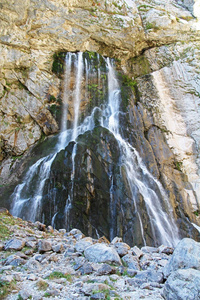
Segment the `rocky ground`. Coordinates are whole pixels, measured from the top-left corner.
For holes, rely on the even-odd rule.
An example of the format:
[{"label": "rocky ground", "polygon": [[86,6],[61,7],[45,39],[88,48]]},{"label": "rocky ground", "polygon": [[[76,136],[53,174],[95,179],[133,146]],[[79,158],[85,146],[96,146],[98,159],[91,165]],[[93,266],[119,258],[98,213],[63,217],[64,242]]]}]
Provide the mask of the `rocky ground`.
[{"label": "rocky ground", "polygon": [[65,229],[55,230],[50,225],[46,228],[44,224],[38,222],[32,223],[11,216],[8,212],[4,211],[0,215],[0,274],[1,299],[60,299],[174,299],[199,299],[200,295],[200,244],[191,239],[185,238],[174,249],[163,245],[157,248],[145,246],[140,249],[136,246],[132,247],[122,242],[122,239],[117,237],[110,243],[103,237],[97,240],[85,236],[76,228],[67,233]]}]

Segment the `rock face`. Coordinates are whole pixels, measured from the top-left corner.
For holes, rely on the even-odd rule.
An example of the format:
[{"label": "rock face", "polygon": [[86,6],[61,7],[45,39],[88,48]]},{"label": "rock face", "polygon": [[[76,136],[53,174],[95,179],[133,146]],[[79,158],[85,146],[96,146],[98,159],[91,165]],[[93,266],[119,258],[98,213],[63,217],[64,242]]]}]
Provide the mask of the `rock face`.
[{"label": "rock face", "polygon": [[[124,136],[133,145],[154,177],[161,181],[173,208],[173,213],[180,227],[180,236],[192,236],[198,240],[198,233],[188,222],[184,215],[192,222],[199,225],[200,188],[199,131],[199,76],[200,46],[199,31],[195,31],[197,20],[193,18],[193,1],[114,1],[99,2],[95,1],[44,1],[30,0],[13,2],[1,1],[0,69],[0,151],[1,203],[10,209],[10,196],[24,170],[30,167],[30,154],[26,153],[28,160],[19,157],[44,134],[49,135],[56,133],[60,127],[60,105],[64,95],[63,60],[63,52],[92,51],[118,59],[117,68],[120,72],[123,98],[122,107],[121,124],[128,129]],[[118,145],[112,134],[97,124],[92,133],[87,132],[77,138],[77,144],[71,143],[63,151],[59,152],[52,166],[52,171],[44,189],[42,209],[45,213],[45,221],[48,225],[57,212],[55,223],[57,227],[62,227],[64,216],[63,212],[72,183],[71,176],[73,167],[72,156],[73,149],[77,146],[78,154],[74,160],[79,166],[75,173],[74,190],[75,202],[70,213],[73,227],[77,226],[86,233],[95,236],[96,226],[100,232],[108,237],[110,233],[110,223],[119,230],[111,235],[125,235],[125,241],[133,242],[131,220],[138,218],[130,199],[130,189],[125,196],[124,191],[128,184],[119,177],[124,177],[123,168],[120,169],[120,158],[118,154]],[[110,193],[111,173],[116,175],[111,180],[120,188],[116,191],[116,210],[126,212],[123,216],[117,213],[115,218],[111,215],[108,200]],[[56,145],[52,137],[35,148],[32,154],[34,163]],[[94,81],[90,87],[92,96],[88,102],[82,98],[81,107],[82,119],[85,113],[92,110],[90,103],[95,104],[102,91],[96,93]],[[147,232],[149,221],[146,217],[146,209],[142,203],[142,196],[137,196],[144,220],[144,227]],[[74,111],[69,102],[68,122],[72,122]],[[53,208],[49,203],[53,203],[55,194],[60,199]],[[138,243],[142,245],[142,238],[137,236]],[[34,183],[30,192],[30,196],[35,187]],[[152,233],[148,233],[150,243]],[[91,160],[90,171],[88,166]]]}]

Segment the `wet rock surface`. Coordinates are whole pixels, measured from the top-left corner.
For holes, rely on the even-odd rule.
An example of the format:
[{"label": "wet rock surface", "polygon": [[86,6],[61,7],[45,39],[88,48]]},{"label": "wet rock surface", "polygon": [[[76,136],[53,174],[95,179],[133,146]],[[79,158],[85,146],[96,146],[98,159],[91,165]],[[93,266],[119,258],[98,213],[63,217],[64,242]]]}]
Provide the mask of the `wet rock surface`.
[{"label": "wet rock surface", "polygon": [[[53,230],[49,233],[46,229],[42,231],[37,228],[39,224],[23,221],[3,213],[0,215],[1,229],[4,225],[4,232],[1,231],[1,242],[3,246],[0,253],[1,262],[0,263],[0,280],[2,287],[8,287],[1,290],[1,297],[8,300],[23,299],[62,299],[139,299],[178,299],[182,300],[189,299],[193,299],[197,300],[199,296],[200,276],[200,271],[192,267],[192,262],[186,266],[177,265],[174,258],[182,249],[186,261],[192,260],[199,255],[195,249],[200,245],[190,239],[184,239],[176,246],[175,250],[170,247],[170,252],[164,253],[167,247],[163,245],[157,248],[149,247],[137,248],[138,256],[130,249],[128,249],[128,254],[121,254],[121,258],[117,253],[113,243],[105,243],[105,239],[93,239],[86,237],[77,229],[72,229],[70,232]],[[164,279],[164,267],[160,262],[164,260],[177,269]],[[22,242],[23,246],[20,251],[6,248],[10,241],[17,240]],[[122,265],[123,260],[127,255],[138,263],[137,271],[127,264]],[[81,243],[86,240],[90,241],[83,252],[78,251]],[[116,237],[118,247],[124,247],[123,241]],[[30,240],[35,241],[35,248],[30,247]],[[24,254],[29,250],[33,251],[28,255]],[[59,253],[56,245],[62,250]],[[80,237],[77,241],[77,231]]]}]

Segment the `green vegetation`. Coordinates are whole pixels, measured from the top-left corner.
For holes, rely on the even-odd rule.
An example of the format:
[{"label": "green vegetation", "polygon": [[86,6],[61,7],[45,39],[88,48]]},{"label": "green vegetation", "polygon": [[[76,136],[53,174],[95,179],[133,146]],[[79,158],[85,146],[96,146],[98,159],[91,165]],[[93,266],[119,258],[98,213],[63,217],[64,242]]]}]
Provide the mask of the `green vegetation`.
[{"label": "green vegetation", "polygon": [[51,294],[47,292],[42,296],[46,297],[50,297],[51,295]]},{"label": "green vegetation", "polygon": [[9,229],[4,225],[1,225],[0,228],[0,238],[3,240],[7,238],[5,237],[8,237],[10,233]]},{"label": "green vegetation", "polygon": [[14,280],[9,283],[10,282],[7,282],[0,280],[0,297],[1,299],[5,299],[6,296],[12,292],[12,290],[16,289],[16,282]]},{"label": "green vegetation", "polygon": [[182,170],[183,163],[179,161],[175,162],[175,169],[176,169],[181,172]]},{"label": "green vegetation", "polygon": [[12,217],[8,215],[5,213],[0,213],[0,239],[2,240],[6,240],[4,239],[8,238],[11,233],[10,229],[9,228],[10,226],[15,224],[15,222]]},{"label": "green vegetation", "polygon": [[129,103],[129,99],[134,96],[132,95],[134,94],[135,96],[136,101],[139,98],[137,97],[139,92],[138,93],[137,82],[134,80],[133,80],[128,76],[124,74],[119,73],[118,75],[121,83],[121,93],[122,103],[124,110],[126,110]]},{"label": "green vegetation", "polygon": [[72,281],[72,277],[71,274],[64,274],[61,272],[56,271],[52,272],[48,277],[47,275],[46,279],[51,279],[51,280],[55,278],[64,278],[68,280],[70,282]]},{"label": "green vegetation", "polygon": [[194,211],[194,214],[197,216],[199,216],[199,211]]},{"label": "green vegetation", "polygon": [[120,10],[123,8],[123,5],[119,5],[117,2],[113,1],[112,4],[117,8]]},{"label": "green vegetation", "polygon": [[138,7],[139,11],[144,11],[145,12],[149,10],[151,8],[153,8],[153,6],[147,5],[141,5]]},{"label": "green vegetation", "polygon": [[151,23],[147,22],[146,26],[146,30],[149,30],[154,28],[154,25]]},{"label": "green vegetation", "polygon": [[65,57],[66,53],[64,52],[58,52],[57,54],[56,52],[53,56],[52,72],[56,74],[59,77],[61,77],[64,72],[64,65]]},{"label": "green vegetation", "polygon": [[93,290],[92,293],[94,295],[99,293],[103,293],[105,295],[105,299],[107,300],[110,300],[111,299],[110,294],[110,290],[108,289],[105,289],[101,290]]},{"label": "green vegetation", "polygon": [[134,89],[137,84],[137,82],[133,80],[128,76],[126,75],[122,75],[122,84],[125,86],[131,87],[134,91]]},{"label": "green vegetation", "polygon": [[23,155],[20,155],[16,156],[12,156],[12,160],[14,161],[21,158]]}]

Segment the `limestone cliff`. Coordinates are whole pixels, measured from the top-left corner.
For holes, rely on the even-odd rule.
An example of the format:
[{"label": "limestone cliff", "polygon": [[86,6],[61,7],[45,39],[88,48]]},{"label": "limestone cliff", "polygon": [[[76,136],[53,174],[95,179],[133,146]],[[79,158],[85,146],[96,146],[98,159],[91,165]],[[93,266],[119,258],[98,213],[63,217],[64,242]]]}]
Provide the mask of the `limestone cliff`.
[{"label": "limestone cliff", "polygon": [[[23,0],[12,1],[2,0],[0,6],[0,26],[1,30],[0,39],[0,99],[1,103],[0,112],[0,157],[1,163],[0,170],[2,193],[5,192],[5,185],[9,185],[13,178],[20,174],[23,164],[19,162],[22,155],[43,136],[56,133],[59,129],[59,118],[55,111],[60,105],[62,97],[62,76],[57,76],[51,69],[57,53],[71,51],[92,51],[117,59],[119,70],[136,84],[134,102],[129,101],[128,108],[131,122],[136,124],[138,132],[134,137],[135,129],[132,138],[135,142],[135,146],[153,174],[161,180],[169,194],[172,203],[180,219],[183,213],[193,222],[199,225],[200,189],[199,125],[200,85],[199,69],[200,53],[200,32],[198,28],[198,1],[196,1],[193,10],[193,1],[149,1],[117,0],[113,1],[81,0],[59,0],[55,1]],[[6,205],[7,198],[4,193],[2,203]],[[149,156],[145,153],[148,149]]]}]

